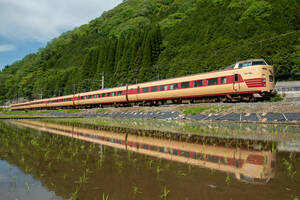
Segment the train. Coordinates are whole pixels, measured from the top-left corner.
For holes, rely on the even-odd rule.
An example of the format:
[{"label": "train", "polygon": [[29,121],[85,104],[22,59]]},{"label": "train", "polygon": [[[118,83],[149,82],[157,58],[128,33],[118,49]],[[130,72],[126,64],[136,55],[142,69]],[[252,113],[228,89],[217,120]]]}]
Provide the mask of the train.
[{"label": "train", "polygon": [[276,154],[270,150],[257,150],[246,148],[241,148],[227,147],[220,145],[192,143],[166,139],[120,133],[70,126],[52,123],[29,120],[18,120],[11,123],[37,130],[48,132],[48,133],[60,135],[115,148],[159,158],[178,162],[227,173],[231,175],[240,181],[255,184],[263,184],[268,183],[270,179],[274,177],[275,173]]},{"label": "train", "polygon": [[271,97],[276,93],[275,88],[274,70],[272,66],[267,64],[265,60],[261,59],[252,59],[238,62],[222,70],[203,73],[168,79],[154,81],[106,89],[57,97],[31,101],[24,103],[14,104],[10,106],[11,110],[32,110],[55,109],[89,108],[98,107],[115,106],[113,107],[138,105],[139,106],[187,103],[216,102],[235,102],[244,101],[248,102],[266,99]]}]

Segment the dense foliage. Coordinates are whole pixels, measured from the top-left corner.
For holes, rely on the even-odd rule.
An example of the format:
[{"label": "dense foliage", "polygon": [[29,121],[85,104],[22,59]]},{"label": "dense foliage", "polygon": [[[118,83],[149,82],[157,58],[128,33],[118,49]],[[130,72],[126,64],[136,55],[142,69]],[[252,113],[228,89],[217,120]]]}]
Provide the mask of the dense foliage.
[{"label": "dense foliage", "polygon": [[41,49],[35,54],[31,54],[0,71],[0,100],[11,99],[18,97],[35,98],[64,95],[87,90],[100,88],[101,72],[105,73],[105,87],[111,87],[129,83],[139,82],[202,72],[223,68],[239,60],[254,58],[264,58],[269,64],[274,65],[278,79],[291,80],[299,79],[300,63],[300,3],[296,0],[127,0],[115,8],[102,14],[102,16],[93,20],[88,24],[65,33],[49,42],[46,47]]}]

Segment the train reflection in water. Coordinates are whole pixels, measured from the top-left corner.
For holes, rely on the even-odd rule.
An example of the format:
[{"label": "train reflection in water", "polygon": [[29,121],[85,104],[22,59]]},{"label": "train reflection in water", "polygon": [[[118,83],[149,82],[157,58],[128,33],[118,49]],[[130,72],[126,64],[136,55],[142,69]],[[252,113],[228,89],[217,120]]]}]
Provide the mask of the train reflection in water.
[{"label": "train reflection in water", "polygon": [[266,183],[273,177],[275,173],[274,169],[276,160],[275,153],[271,151],[229,147],[212,145],[213,144],[198,144],[179,141],[174,141],[167,139],[162,139],[125,134],[68,126],[61,125],[36,121],[22,120],[20,121],[14,122],[19,125],[51,133],[57,134],[104,145],[147,155],[197,166],[225,172],[234,175],[238,180],[253,183]]}]

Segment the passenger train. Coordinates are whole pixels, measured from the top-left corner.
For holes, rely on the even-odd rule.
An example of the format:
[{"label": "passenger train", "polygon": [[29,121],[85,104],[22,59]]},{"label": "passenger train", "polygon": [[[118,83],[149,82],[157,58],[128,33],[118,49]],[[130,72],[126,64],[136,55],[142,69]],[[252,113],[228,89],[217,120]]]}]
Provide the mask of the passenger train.
[{"label": "passenger train", "polygon": [[180,103],[188,103],[215,102],[219,101],[223,102],[252,101],[269,98],[275,93],[274,69],[262,59],[255,59],[251,60],[241,61],[222,70],[186,76],[155,81],[123,86],[119,87],[58,97],[38,100],[17,104],[11,105],[11,110],[55,109],[74,108],[84,108],[112,106],[151,105],[156,105]]}]

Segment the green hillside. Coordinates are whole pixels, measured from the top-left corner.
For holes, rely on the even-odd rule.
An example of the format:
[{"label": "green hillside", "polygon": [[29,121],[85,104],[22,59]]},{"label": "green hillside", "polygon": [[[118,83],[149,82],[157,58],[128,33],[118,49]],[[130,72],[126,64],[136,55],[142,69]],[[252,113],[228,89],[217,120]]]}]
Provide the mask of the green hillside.
[{"label": "green hillside", "polygon": [[18,97],[35,98],[56,96],[99,88],[102,71],[105,75],[105,87],[111,87],[131,83],[179,76],[223,68],[239,60],[254,58],[263,58],[274,67],[279,79],[299,79],[300,63],[300,2],[296,0],[128,0],[87,24],[65,33],[49,42],[46,47],[41,49],[35,54],[31,54],[0,71],[0,101]]}]

